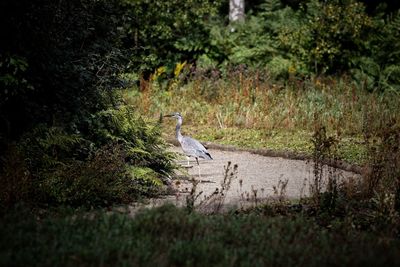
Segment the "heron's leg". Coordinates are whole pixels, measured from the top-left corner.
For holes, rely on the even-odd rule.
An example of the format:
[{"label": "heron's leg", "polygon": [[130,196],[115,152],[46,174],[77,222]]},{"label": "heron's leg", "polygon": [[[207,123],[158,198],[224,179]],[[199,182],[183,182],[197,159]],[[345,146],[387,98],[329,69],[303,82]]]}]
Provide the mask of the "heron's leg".
[{"label": "heron's leg", "polygon": [[198,165],[198,170],[199,178],[201,178],[200,169],[200,167],[199,162],[197,157],[196,156],[196,161]]},{"label": "heron's leg", "polygon": [[190,157],[188,155],[187,157],[187,166],[189,166],[189,161]]}]

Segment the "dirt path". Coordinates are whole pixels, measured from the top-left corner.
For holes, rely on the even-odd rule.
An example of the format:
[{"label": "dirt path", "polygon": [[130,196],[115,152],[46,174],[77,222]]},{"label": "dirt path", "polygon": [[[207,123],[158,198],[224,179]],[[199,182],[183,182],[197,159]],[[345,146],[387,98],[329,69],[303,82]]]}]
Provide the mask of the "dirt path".
[{"label": "dirt path", "polygon": [[[199,200],[214,193],[216,188],[221,189],[221,184],[224,178],[224,166],[227,166],[228,161],[238,165],[237,173],[236,177],[232,180],[231,187],[225,196],[225,204],[234,205],[244,200],[251,200],[256,195],[258,199],[263,199],[276,196],[276,188],[280,195],[280,189],[285,188],[282,193],[289,198],[298,198],[309,195],[309,187],[310,181],[313,181],[313,172],[312,163],[301,160],[294,160],[277,157],[268,157],[241,151],[225,151],[208,149],[214,160],[200,160],[201,178],[198,175],[198,169],[196,161],[191,158],[190,163],[193,167],[178,173],[182,178],[178,182],[174,181],[175,186],[181,194],[176,197],[186,197],[185,192],[190,191],[192,185],[187,177],[193,177],[201,182],[197,186],[197,192],[203,192]],[[354,173],[340,170],[335,170],[333,174],[342,178],[355,177],[360,175]],[[332,174],[333,168],[326,167],[322,173],[325,178]],[[181,165],[187,165],[186,157],[182,156],[177,162]],[[181,147],[171,147],[172,151],[182,153]],[[286,186],[282,186],[286,181]]]},{"label": "dirt path", "polygon": [[[291,199],[298,199],[304,196],[308,196],[310,192],[310,184],[314,178],[312,162],[305,160],[296,160],[279,157],[270,157],[243,151],[236,151],[233,149],[226,150],[220,149],[208,149],[214,160],[200,160],[201,178],[198,175],[198,169],[196,161],[192,159],[189,161],[191,168],[183,168],[177,172],[178,179],[172,180],[172,185],[175,189],[175,193],[164,197],[151,199],[146,203],[133,203],[127,207],[120,207],[117,212],[127,212],[133,215],[142,208],[153,208],[168,203],[172,203],[178,206],[183,206],[187,205],[187,198],[192,187],[192,177],[199,181],[196,190],[196,194],[202,192],[195,202],[198,210],[207,212],[215,210],[215,204],[221,203],[218,198],[212,198],[211,201],[204,202],[204,198],[213,195],[216,189],[221,190],[221,185],[224,179],[225,167],[230,161],[232,169],[234,164],[238,164],[237,173],[232,180],[230,190],[224,193],[223,208],[251,206],[267,199],[273,199],[280,196]],[[361,176],[357,173],[329,167],[325,167],[323,171],[323,177],[327,178],[330,175],[334,175],[340,179],[353,177],[356,179]],[[187,160],[183,153],[181,158],[178,159],[178,164],[182,166],[187,165]],[[181,147],[171,146],[169,150],[182,154],[182,152]]]}]

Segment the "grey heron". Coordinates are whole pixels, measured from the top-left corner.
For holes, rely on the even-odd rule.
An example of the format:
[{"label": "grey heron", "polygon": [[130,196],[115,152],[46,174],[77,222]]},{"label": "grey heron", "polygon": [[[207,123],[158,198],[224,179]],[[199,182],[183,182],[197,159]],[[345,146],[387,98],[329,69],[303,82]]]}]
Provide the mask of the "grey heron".
[{"label": "grey heron", "polygon": [[[199,141],[188,136],[183,136],[181,133],[181,127],[183,119],[181,114],[177,112],[176,112],[169,115],[165,115],[164,117],[172,117],[176,119],[177,119],[176,130],[176,137],[180,144],[183,151],[188,158],[188,160],[190,156],[195,158],[198,165],[199,171],[199,178],[200,176],[200,167],[199,163],[198,158],[201,158],[211,160],[213,159],[210,154],[207,150]],[[188,166],[189,164],[189,159],[188,161]]]}]

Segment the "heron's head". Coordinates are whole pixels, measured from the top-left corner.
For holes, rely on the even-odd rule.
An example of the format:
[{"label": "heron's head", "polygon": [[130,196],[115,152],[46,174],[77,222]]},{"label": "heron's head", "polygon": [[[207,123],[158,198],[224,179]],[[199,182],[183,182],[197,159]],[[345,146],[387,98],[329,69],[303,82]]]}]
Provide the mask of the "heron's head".
[{"label": "heron's head", "polygon": [[182,117],[180,113],[178,112],[173,113],[168,115],[163,116],[166,117],[172,117],[177,119],[181,118],[182,120]]}]

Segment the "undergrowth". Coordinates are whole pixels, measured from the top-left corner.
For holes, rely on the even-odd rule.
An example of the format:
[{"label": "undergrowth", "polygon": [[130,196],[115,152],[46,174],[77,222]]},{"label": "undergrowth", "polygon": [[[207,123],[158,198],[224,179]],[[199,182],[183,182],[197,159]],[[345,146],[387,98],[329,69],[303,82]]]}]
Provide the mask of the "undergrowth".
[{"label": "undergrowth", "polygon": [[0,223],[0,266],[85,266],[102,265],[125,266],[291,266],[363,266],[367,265],[380,266],[395,266],[399,264],[400,246],[398,239],[387,239],[385,235],[356,230],[349,223],[338,221],[330,227],[323,227],[311,217],[294,213],[288,216],[271,216],[269,210],[261,209],[248,213],[232,213],[209,216],[189,212],[169,205],[158,208],[141,212],[133,219],[124,214],[108,214],[102,211],[95,212],[89,216],[84,213],[66,211],[53,214],[49,213],[36,217],[22,210],[8,214]]},{"label": "undergrowth", "polygon": [[166,145],[161,138],[159,127],[149,125],[130,108],[126,106],[121,106],[117,109],[108,109],[95,114],[87,120],[87,133],[69,132],[61,127],[40,125],[23,135],[20,140],[9,145],[0,158],[0,212],[4,212],[17,203],[22,202],[35,206],[39,205],[50,206],[65,205],[94,207],[125,203],[162,193],[165,189],[163,185],[175,166],[172,162],[174,155],[166,151]]}]

